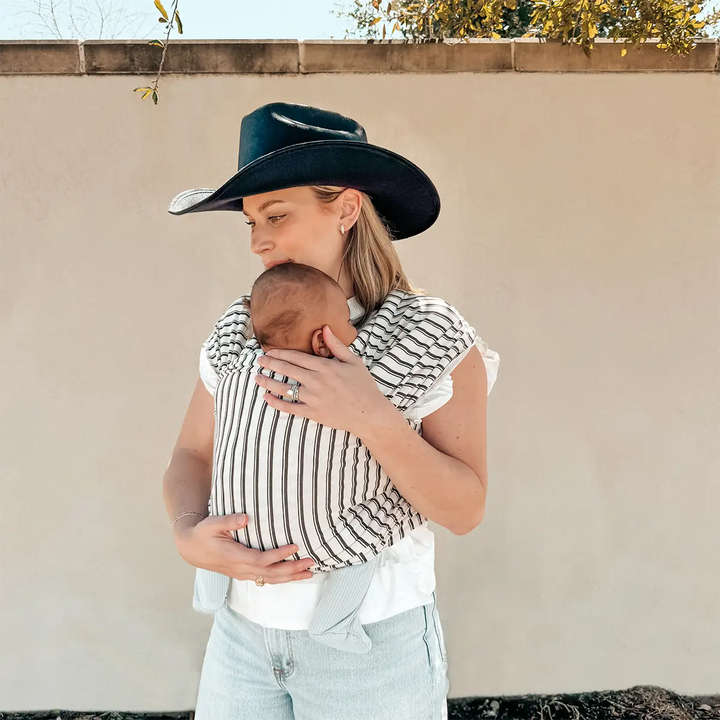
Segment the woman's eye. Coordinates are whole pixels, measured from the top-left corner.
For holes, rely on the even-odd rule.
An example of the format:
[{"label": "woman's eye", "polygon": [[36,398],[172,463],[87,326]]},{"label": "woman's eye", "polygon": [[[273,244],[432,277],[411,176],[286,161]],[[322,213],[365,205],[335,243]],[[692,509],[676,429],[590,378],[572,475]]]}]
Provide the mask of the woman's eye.
[{"label": "woman's eye", "polygon": [[[275,222],[274,221],[282,219],[285,216],[283,215],[279,216],[271,216],[267,219],[273,223],[271,224],[275,224]],[[255,223],[251,221],[246,221],[245,224],[248,225],[253,226]]]}]

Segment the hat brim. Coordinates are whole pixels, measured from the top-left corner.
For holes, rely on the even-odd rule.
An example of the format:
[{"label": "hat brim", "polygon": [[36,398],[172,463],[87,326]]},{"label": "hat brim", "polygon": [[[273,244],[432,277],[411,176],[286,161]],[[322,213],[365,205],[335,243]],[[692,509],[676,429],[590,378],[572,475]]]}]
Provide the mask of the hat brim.
[{"label": "hat brim", "polygon": [[174,215],[220,210],[242,211],[242,197],[298,186],[315,185],[334,185],[358,189],[368,194],[394,239],[403,239],[421,233],[434,223],[440,213],[440,198],[432,181],[419,167],[399,154],[378,146],[354,141],[325,140],[301,143],[269,153],[246,165],[217,189],[192,189],[180,193],[169,203],[168,212]]}]

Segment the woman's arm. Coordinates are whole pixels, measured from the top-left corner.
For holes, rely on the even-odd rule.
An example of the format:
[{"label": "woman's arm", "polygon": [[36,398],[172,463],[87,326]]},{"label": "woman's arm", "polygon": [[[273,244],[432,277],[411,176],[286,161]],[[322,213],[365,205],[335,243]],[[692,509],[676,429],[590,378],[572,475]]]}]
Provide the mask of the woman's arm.
[{"label": "woman's arm", "polygon": [[360,438],[406,500],[420,513],[458,535],[468,533],[481,522],[484,512],[487,477],[486,462],[486,418],[488,374],[480,349],[474,344],[452,372],[454,388],[453,395],[446,404],[423,419],[423,437],[418,435],[388,397],[383,394],[361,358],[351,351],[324,326],[325,340],[333,352],[334,359],[321,358],[293,350],[273,349],[257,359],[262,367],[282,374],[301,384],[299,403],[293,403],[283,398],[291,385],[257,374],[254,381],[266,390],[262,398],[272,407],[335,428],[348,431]]},{"label": "woman's arm", "polygon": [[423,419],[423,437],[418,436],[389,399],[365,426],[360,438],[403,496],[417,511],[457,535],[467,534],[483,520],[487,486],[486,435],[487,375],[482,355],[474,345],[453,371],[453,395],[447,403]]},{"label": "woman's arm", "polygon": [[[163,477],[163,495],[168,515],[171,520],[181,512],[192,511],[206,516],[211,487],[214,433],[214,400],[203,384],[202,380],[198,379],[172,455]],[[203,519],[197,515],[187,515],[177,521],[176,532],[195,525]]]}]

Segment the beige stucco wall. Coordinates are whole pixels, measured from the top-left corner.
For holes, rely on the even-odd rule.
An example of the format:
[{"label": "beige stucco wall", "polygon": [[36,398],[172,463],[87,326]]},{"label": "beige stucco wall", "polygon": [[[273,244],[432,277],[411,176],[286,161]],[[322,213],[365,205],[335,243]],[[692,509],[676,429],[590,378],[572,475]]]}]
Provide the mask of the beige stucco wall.
[{"label": "beige stucco wall", "polygon": [[433,229],[397,245],[405,266],[415,283],[455,304],[502,359],[498,381],[488,401],[489,495],[485,520],[471,535],[456,536],[436,525],[437,598],[449,652],[451,696],[616,689],[647,682],[685,693],[720,692],[720,156],[720,76],[712,73],[479,73],[446,74],[177,75],[164,78],[157,108],[131,92],[151,76],[0,76],[0,313],[0,505],[0,710],[67,709],[179,710],[192,708],[211,619],[191,610],[193,571],[175,551],[161,494],[162,476],[195,383],[199,348],[218,316],[262,271],[241,218],[229,212],[170,217],[166,203],[183,188],[218,185],[234,172],[240,117],[263,103],[281,100],[324,106],[352,116],[365,126],[370,140],[411,157],[435,180],[443,209]]}]

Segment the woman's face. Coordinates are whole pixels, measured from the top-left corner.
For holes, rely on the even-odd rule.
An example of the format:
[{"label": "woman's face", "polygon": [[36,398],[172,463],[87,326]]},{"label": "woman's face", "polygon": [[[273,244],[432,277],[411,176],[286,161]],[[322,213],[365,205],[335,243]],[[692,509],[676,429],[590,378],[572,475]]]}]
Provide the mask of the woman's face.
[{"label": "woman's face", "polygon": [[302,186],[245,197],[243,201],[243,212],[251,229],[251,250],[259,256],[266,268],[275,263],[289,261],[310,265],[322,271],[337,281],[349,297],[354,293],[348,277],[338,277],[345,240],[340,230],[341,223],[347,232],[359,215],[361,199],[357,191],[347,189],[332,203],[326,204],[319,201],[310,187]]}]

